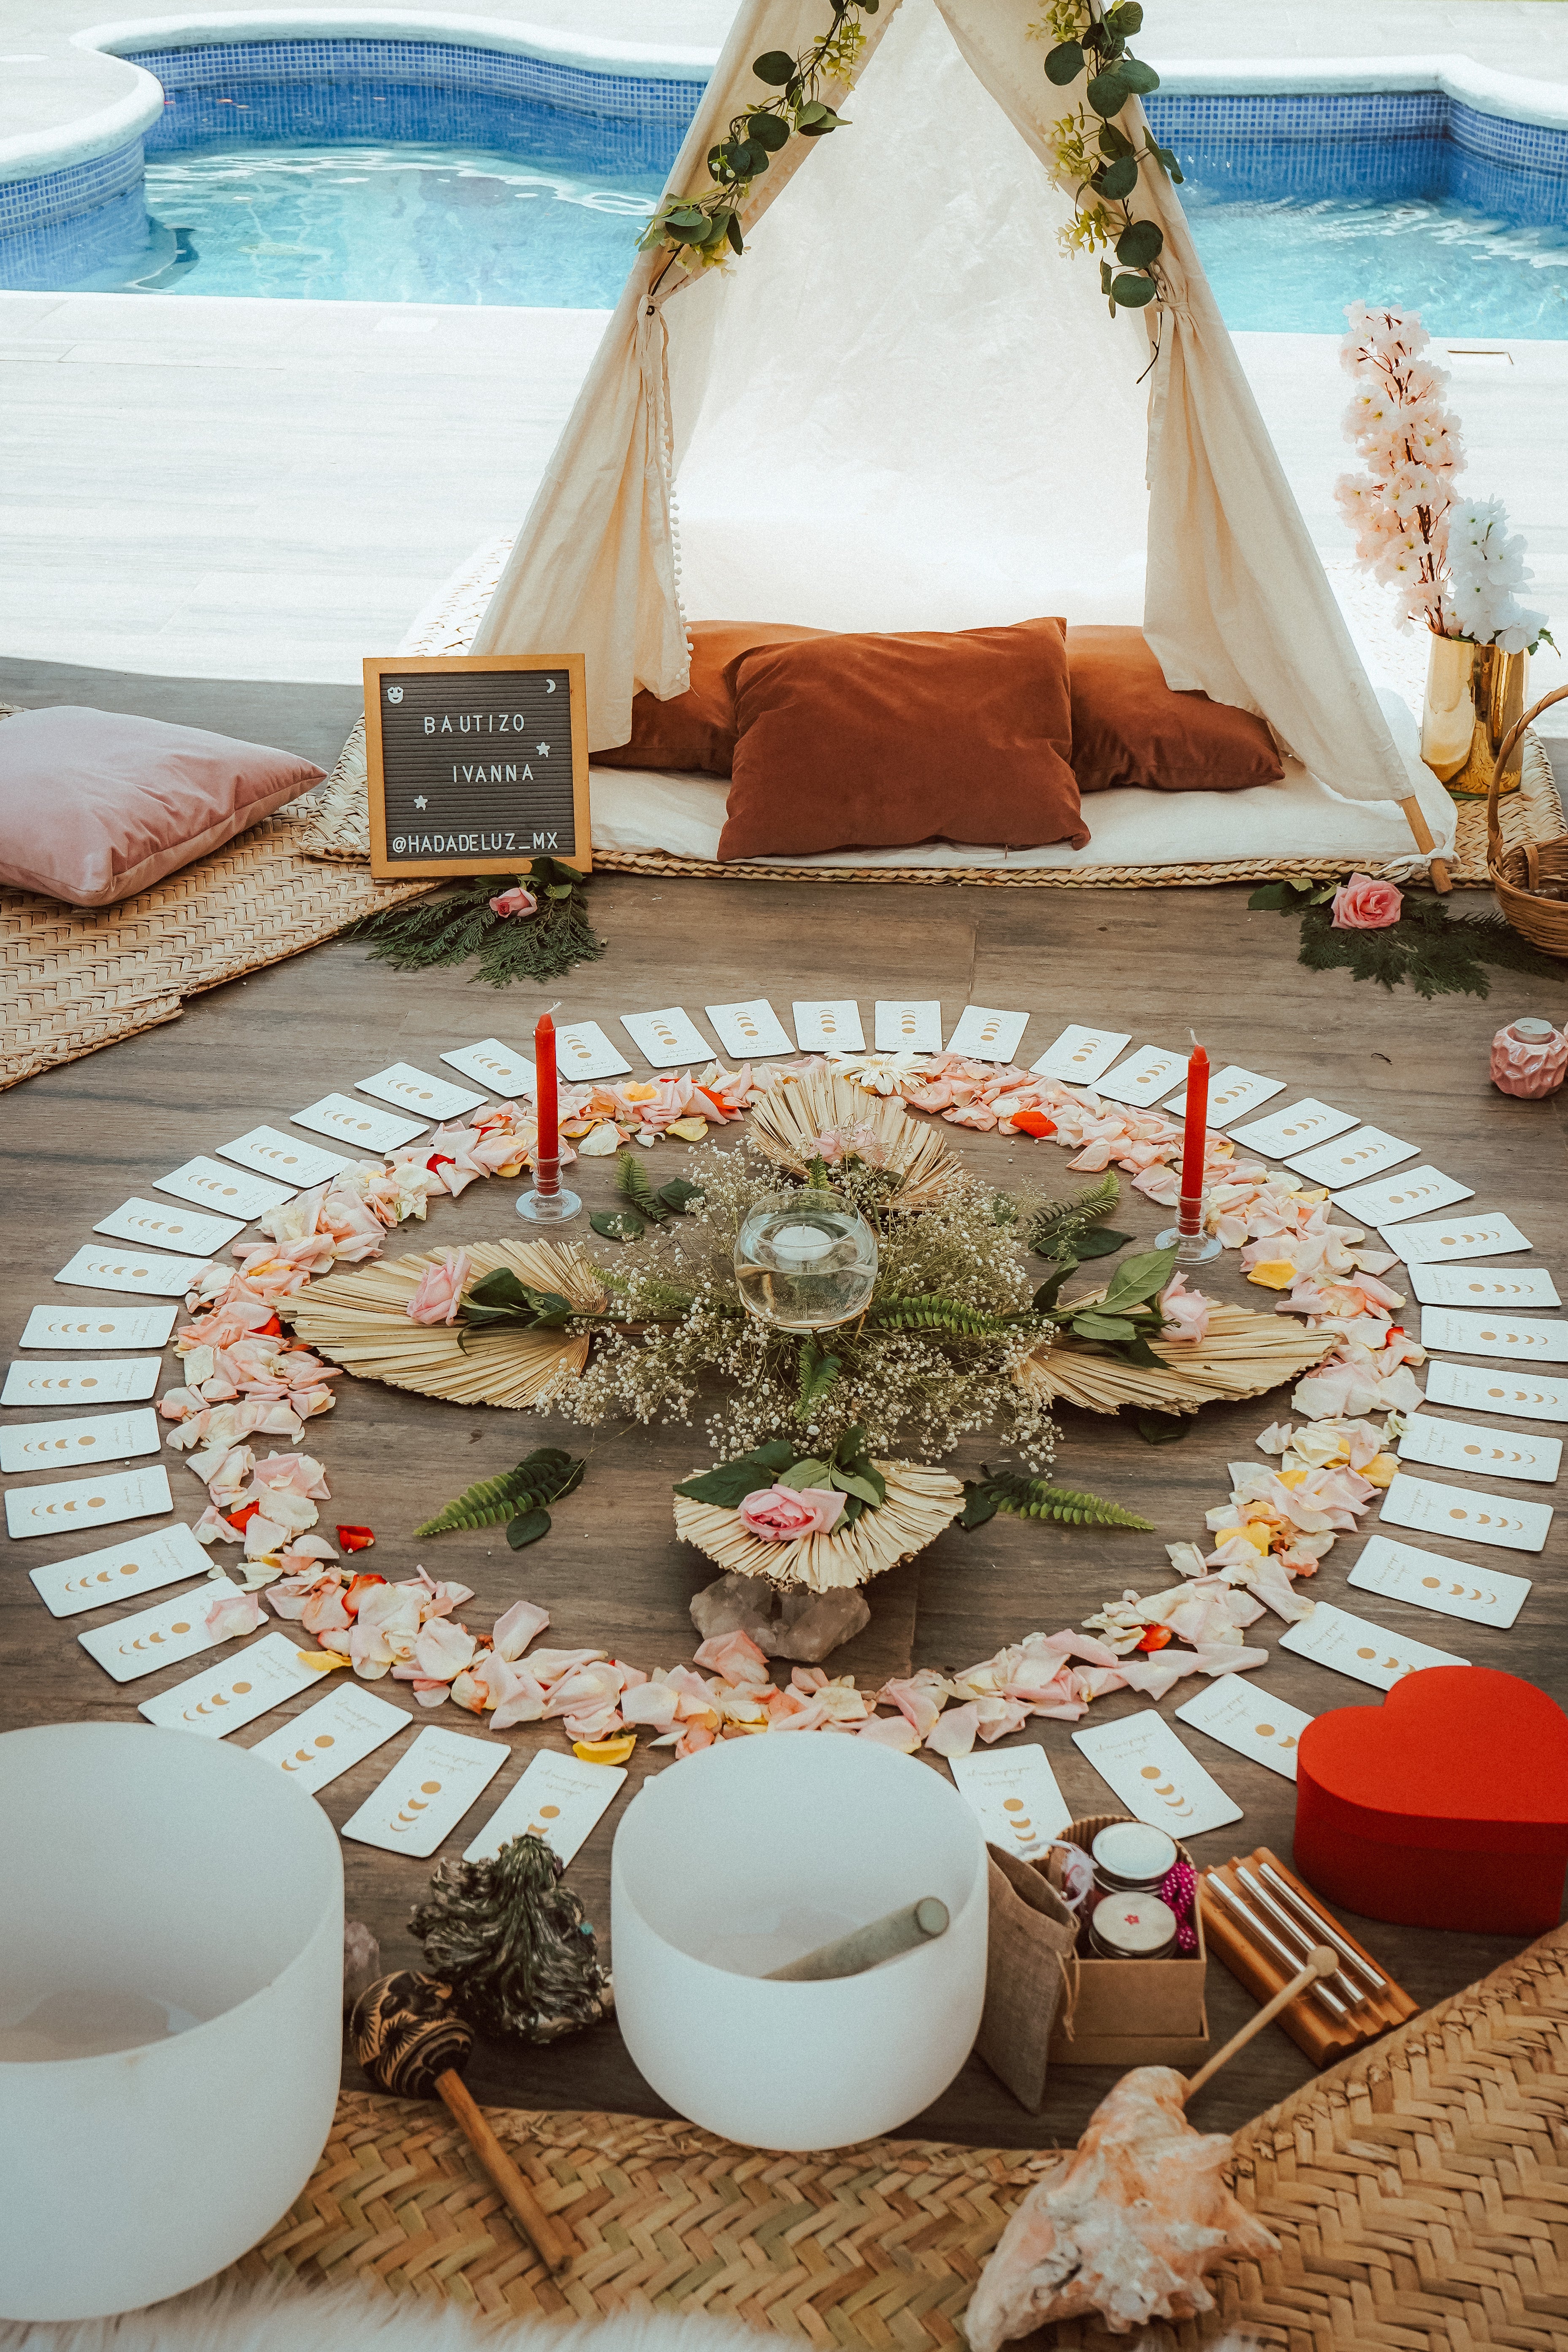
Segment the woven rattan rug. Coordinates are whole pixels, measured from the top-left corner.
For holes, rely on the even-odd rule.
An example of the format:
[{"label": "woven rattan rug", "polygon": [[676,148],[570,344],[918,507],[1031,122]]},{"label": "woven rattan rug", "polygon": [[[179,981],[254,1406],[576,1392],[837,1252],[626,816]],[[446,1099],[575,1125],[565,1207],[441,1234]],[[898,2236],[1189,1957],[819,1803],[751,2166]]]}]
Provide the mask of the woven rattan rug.
[{"label": "woven rattan rug", "polygon": [[[135,898],[101,910],[83,911],[32,894],[0,889],[0,1087],[179,1016],[184,998],[314,946],[379,907],[426,893],[432,885],[374,883],[363,866],[322,865],[302,854],[315,818],[310,803],[272,817]],[[340,789],[341,761],[322,796]],[[360,797],[363,794],[363,751],[358,768]]]},{"label": "woven rattan rug", "polygon": [[[707,861],[661,853],[594,850],[596,868],[655,875],[768,881],[948,884],[1004,887],[1175,887],[1240,881],[1259,882],[1285,876],[1325,879],[1343,873],[1344,859],[1251,859],[1176,866],[1108,866],[1074,870],[943,867],[826,867]],[[365,802],[363,723],[351,734],[331,783],[319,796],[319,811],[305,845],[310,855],[325,860],[363,866],[369,856],[368,814]],[[1564,815],[1544,751],[1534,735],[1526,735],[1520,789],[1500,802],[1500,822],[1506,848],[1550,840],[1564,832]],[[1486,801],[1468,798],[1458,803],[1458,828],[1449,870],[1454,883],[1487,887]],[[1373,860],[1369,870],[1378,874],[1390,869]]]},{"label": "woven rattan rug", "polygon": [[[551,2283],[440,2108],[348,2092],[310,2184],[268,2239],[234,2268],[242,2279],[276,2275],[447,2298],[481,2315],[568,2320],[624,2309],[700,2310],[818,2346],[863,2346],[908,2352],[963,2344],[962,2315],[989,2249],[1050,2154],[887,2140],[826,2155],[783,2156],[739,2148],[691,2126],[622,2116],[490,2111],[492,2122],[581,2251],[561,2284]],[[1476,2352],[1479,2347],[1559,2352],[1568,2339],[1568,1930],[1558,1931],[1491,1976],[1318,2079],[1237,2135],[1236,2192],[1282,2241],[1278,2256],[1220,2273],[1216,2313],[1176,2332],[1181,2347],[1198,2347],[1237,2325],[1280,2352]],[[1051,2340],[1097,2352],[1128,2341],[1068,2325]]]}]

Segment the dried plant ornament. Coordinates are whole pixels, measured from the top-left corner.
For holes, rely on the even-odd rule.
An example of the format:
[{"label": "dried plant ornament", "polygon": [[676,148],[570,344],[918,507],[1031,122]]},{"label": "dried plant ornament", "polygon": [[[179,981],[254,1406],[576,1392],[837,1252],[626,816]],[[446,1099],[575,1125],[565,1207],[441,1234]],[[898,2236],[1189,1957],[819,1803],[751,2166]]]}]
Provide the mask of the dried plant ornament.
[{"label": "dried plant ornament", "polygon": [[577,1895],[562,1883],[564,1865],[541,1838],[531,1832],[510,1841],[489,1861],[440,1861],[432,1874],[430,1895],[412,1914],[411,1931],[423,1944],[428,1964],[449,1985],[457,2008],[480,2032],[543,2044],[602,2021],[614,2011],[613,1989]]},{"label": "dried plant ornament", "polygon": [[812,1072],[771,1088],[753,1107],[752,1137],[759,1149],[778,1164],[804,1180],[816,1159],[829,1163],[849,1155],[901,1178],[901,1185],[889,1197],[888,1207],[900,1211],[921,1209],[950,1196],[973,1181],[937,1126],[913,1118],[899,1099],[870,1095],[853,1079],[825,1072]]},{"label": "dried plant ornament", "polygon": [[1305,1329],[1293,1319],[1215,1302],[1210,1307],[1207,1333],[1201,1340],[1166,1344],[1162,1367],[1138,1365],[1058,1330],[1049,1347],[1031,1355],[1019,1370],[1020,1383],[1047,1404],[1067,1403],[1101,1413],[1115,1413],[1124,1405],[1173,1414],[1194,1414],[1205,1403],[1242,1399],[1265,1392],[1320,1364],[1339,1342],[1336,1332]]},{"label": "dried plant ornament", "polygon": [[850,1524],[790,1542],[771,1541],[752,1535],[737,1510],[693,1501],[677,1493],[674,1502],[676,1534],[705,1552],[724,1570],[750,1578],[763,1578],[779,1590],[797,1586],[819,1593],[861,1585],[928,1547],[959,1514],[964,1505],[964,1488],[959,1478],[942,1470],[910,1463],[878,1460],[875,1465],[887,1484],[885,1500]]}]

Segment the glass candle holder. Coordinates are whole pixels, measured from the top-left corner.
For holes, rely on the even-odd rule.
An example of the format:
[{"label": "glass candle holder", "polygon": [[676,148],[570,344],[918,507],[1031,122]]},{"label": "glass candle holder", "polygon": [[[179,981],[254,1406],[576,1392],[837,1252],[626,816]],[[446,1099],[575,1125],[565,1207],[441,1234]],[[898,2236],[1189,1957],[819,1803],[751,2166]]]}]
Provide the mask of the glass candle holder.
[{"label": "glass candle holder", "polygon": [[850,1198],[831,1189],[806,1187],[764,1196],[746,1213],[734,1247],[734,1268],[742,1304],[758,1320],[779,1330],[805,1334],[833,1328],[860,1314],[869,1303],[878,1270],[876,1236]]}]

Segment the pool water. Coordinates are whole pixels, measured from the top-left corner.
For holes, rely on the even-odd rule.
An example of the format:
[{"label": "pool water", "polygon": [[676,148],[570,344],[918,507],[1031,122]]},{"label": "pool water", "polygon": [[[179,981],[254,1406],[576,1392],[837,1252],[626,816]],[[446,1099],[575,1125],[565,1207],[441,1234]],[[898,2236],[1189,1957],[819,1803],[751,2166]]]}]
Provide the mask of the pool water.
[{"label": "pool water", "polygon": [[1568,339],[1568,232],[1557,226],[1514,226],[1447,200],[1332,197],[1304,205],[1287,201],[1205,202],[1202,187],[1183,189],[1195,244],[1230,329],[1342,334],[1348,301],[1416,310],[1433,335]]},{"label": "pool water", "polygon": [[615,304],[662,183],[657,173],[589,175],[579,169],[484,150],[400,142],[387,145],[234,146],[146,162],[145,222],[130,229],[122,247],[75,285],[81,289],[285,299],[605,309]]}]

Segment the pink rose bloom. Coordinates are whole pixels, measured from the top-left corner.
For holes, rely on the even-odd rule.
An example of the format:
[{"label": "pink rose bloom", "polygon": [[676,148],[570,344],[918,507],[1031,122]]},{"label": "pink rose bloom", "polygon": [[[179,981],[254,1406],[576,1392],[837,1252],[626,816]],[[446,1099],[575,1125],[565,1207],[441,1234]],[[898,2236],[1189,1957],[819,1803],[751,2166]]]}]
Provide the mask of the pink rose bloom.
[{"label": "pink rose bloom", "polygon": [[497,916],[503,918],[525,918],[532,915],[537,906],[536,898],[529,889],[520,884],[508,888],[488,903]]},{"label": "pink rose bloom", "polygon": [[472,1269],[467,1251],[442,1251],[438,1263],[426,1267],[405,1311],[409,1319],[420,1324],[452,1323],[456,1318],[462,1292],[468,1286]]},{"label": "pink rose bloom", "polygon": [[1182,1342],[1196,1342],[1206,1336],[1211,1308],[1214,1303],[1202,1293],[1186,1291],[1184,1274],[1177,1272],[1161,1294],[1159,1303],[1163,1320],[1162,1336]]},{"label": "pink rose bloom", "polygon": [[738,1507],[742,1525],[753,1535],[769,1541],[787,1542],[830,1531],[842,1514],[845,1496],[837,1490],[816,1488],[797,1491],[781,1484],[748,1494]]},{"label": "pink rose bloom", "polygon": [[1402,894],[1392,883],[1355,873],[1335,892],[1331,904],[1332,926],[1343,929],[1384,928],[1398,921],[1402,908]]}]

